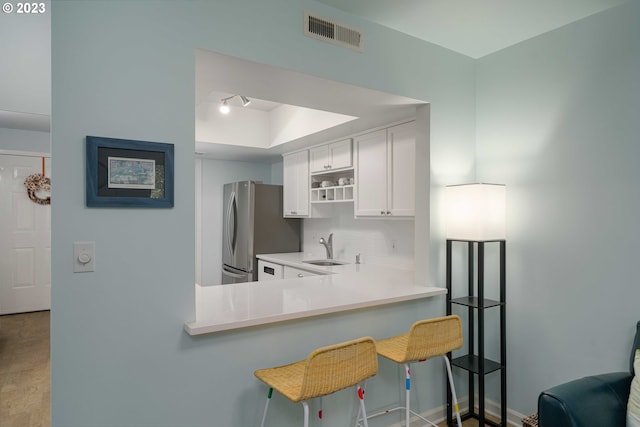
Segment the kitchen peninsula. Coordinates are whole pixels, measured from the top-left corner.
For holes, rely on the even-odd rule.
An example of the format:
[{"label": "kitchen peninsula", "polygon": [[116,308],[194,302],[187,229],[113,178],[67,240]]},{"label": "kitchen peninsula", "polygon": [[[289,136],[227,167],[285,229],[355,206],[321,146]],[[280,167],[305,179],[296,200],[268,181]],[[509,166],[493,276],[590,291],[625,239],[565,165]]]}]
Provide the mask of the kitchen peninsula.
[{"label": "kitchen peninsula", "polygon": [[231,330],[340,312],[432,297],[446,294],[446,288],[426,286],[415,281],[413,271],[374,265],[351,263],[333,266],[320,266],[309,264],[303,261],[319,259],[303,252],[276,254],[258,255],[259,259],[316,273],[309,277],[202,287],[196,284],[196,321],[185,322],[184,328],[191,336]]}]

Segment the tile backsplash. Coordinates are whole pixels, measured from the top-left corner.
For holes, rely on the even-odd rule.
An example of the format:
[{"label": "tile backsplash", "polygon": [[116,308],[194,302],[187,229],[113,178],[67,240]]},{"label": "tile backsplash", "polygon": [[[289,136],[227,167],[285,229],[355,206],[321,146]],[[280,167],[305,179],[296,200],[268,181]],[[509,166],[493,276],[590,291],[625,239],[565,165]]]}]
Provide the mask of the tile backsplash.
[{"label": "tile backsplash", "polygon": [[321,237],[328,238],[329,234],[333,232],[333,244],[334,258],[354,263],[357,254],[361,254],[361,263],[382,265],[406,269],[414,269],[414,222],[411,218],[406,220],[388,219],[354,219],[352,209],[344,208],[335,210],[332,216],[328,218],[303,219],[303,250],[310,257],[325,258],[326,254],[324,246],[318,242]]}]

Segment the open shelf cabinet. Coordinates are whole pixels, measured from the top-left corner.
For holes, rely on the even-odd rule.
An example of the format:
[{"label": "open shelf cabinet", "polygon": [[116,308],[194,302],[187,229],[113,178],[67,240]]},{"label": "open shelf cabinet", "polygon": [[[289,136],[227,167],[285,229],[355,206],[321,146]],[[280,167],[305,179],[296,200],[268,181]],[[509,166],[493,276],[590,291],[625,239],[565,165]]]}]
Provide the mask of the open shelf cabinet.
[{"label": "open shelf cabinet", "polygon": [[354,185],[345,185],[343,186],[337,186],[321,188],[311,188],[311,203],[321,203],[344,202],[353,202]]},{"label": "open shelf cabinet", "polygon": [[[335,171],[313,173],[311,177],[310,201],[313,204],[344,202],[354,202],[354,169],[352,167]],[[322,183],[330,184],[323,187]],[[338,184],[343,181],[343,185]]]},{"label": "open shelf cabinet", "polygon": [[[466,308],[467,314],[467,337],[465,338],[468,354],[453,358],[451,362],[452,366],[468,371],[469,411],[462,415],[462,419],[476,418],[480,427],[487,425],[507,427],[506,380],[506,271],[505,267],[506,253],[506,240],[483,241],[447,240],[446,242],[446,284],[447,288],[446,307],[447,315],[452,314],[454,306]],[[467,244],[467,265],[468,279],[466,295],[454,298],[453,294],[452,263],[452,248],[454,243]],[[485,244],[499,244],[499,300],[485,299]],[[499,309],[499,349],[500,361],[494,361],[485,357],[485,313],[487,309]],[[486,418],[485,403],[485,376],[495,372],[500,372],[500,422],[495,422]],[[454,426],[452,400],[448,383],[447,384],[447,426]],[[478,386],[478,410],[475,409],[475,391],[476,378]],[[473,277],[476,270],[478,277]],[[450,360],[453,354],[449,353]],[[477,253],[477,264],[475,259]],[[477,318],[477,329],[475,322]]]}]

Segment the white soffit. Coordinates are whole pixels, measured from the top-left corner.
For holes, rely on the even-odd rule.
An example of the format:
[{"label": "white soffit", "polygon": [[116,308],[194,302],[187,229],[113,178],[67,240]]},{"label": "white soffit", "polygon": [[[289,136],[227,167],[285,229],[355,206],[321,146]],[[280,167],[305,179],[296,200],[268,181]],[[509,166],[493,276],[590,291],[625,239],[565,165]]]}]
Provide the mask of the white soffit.
[{"label": "white soffit", "polygon": [[241,59],[201,49],[196,49],[196,106],[206,99],[212,91],[240,94],[259,99],[358,117],[363,117],[393,108],[399,108],[424,104],[423,101],[377,91],[317,77],[269,65]]},{"label": "white soffit", "polygon": [[[196,113],[196,154],[214,158],[231,160],[266,159],[277,160],[283,152],[299,149],[309,145],[324,142],[340,136],[380,125],[383,118],[388,121],[415,116],[415,108],[426,102],[329,80],[273,66],[254,62],[209,51],[196,49],[196,85],[195,89]],[[214,140],[215,133],[224,129],[214,129],[211,123],[205,123],[219,106],[220,94],[243,95],[251,99],[264,100],[282,105],[271,110],[270,114],[282,115],[275,121],[283,122],[287,115],[299,113],[296,121],[311,117],[308,111],[315,110],[322,114],[322,120],[313,125],[320,127],[314,133],[291,140],[299,130],[283,130],[276,124],[274,129],[269,130],[270,138],[266,148],[254,138],[246,138],[242,143],[230,142],[230,138]],[[244,107],[238,107],[235,99],[228,103],[232,109],[228,117]],[[333,127],[327,127],[332,119]]]}]

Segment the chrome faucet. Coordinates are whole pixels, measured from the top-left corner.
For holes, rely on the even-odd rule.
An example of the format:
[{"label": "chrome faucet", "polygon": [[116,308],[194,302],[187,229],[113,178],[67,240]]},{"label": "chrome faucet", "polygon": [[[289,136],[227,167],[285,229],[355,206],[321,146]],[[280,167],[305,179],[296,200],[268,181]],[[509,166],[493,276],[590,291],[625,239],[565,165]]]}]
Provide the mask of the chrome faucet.
[{"label": "chrome faucet", "polygon": [[331,232],[330,234],[327,240],[326,240],[322,237],[320,238],[319,243],[324,245],[326,250],[327,259],[333,259],[333,255],[332,238],[333,234]]}]

